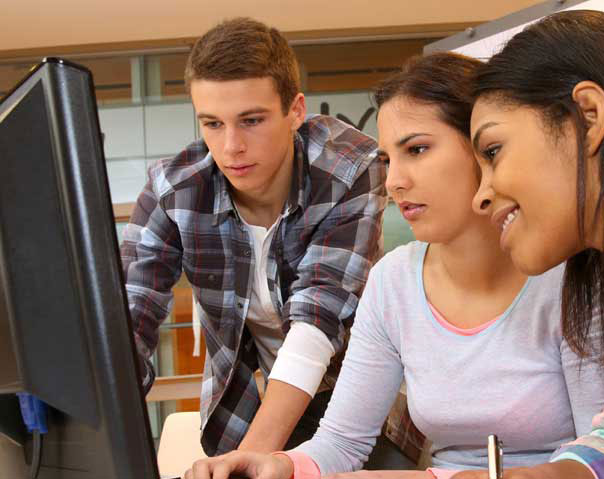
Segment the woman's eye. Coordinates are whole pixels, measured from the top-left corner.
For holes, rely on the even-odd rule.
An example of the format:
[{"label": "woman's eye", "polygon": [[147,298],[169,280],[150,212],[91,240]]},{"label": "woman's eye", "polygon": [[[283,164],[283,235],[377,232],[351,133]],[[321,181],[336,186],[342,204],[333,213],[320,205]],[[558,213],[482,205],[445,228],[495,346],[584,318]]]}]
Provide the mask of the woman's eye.
[{"label": "woman's eye", "polygon": [[495,158],[501,147],[500,145],[493,145],[486,148],[482,151],[482,155],[484,159],[492,163],[493,161],[494,163]]},{"label": "woman's eye", "polygon": [[418,155],[422,153],[428,149],[428,145],[414,145],[416,146],[411,146],[407,149],[411,155]]},{"label": "woman's eye", "polygon": [[389,156],[384,154],[380,154],[379,156],[378,154],[378,160],[383,163],[389,166],[390,160]]}]

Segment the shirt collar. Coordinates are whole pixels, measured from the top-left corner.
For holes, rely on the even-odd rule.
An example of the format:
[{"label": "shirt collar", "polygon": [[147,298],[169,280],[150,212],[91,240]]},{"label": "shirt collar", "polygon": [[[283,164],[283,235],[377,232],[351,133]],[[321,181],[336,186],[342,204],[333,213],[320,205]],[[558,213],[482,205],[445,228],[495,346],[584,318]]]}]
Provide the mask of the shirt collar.
[{"label": "shirt collar", "polygon": [[231,212],[239,219],[238,213],[234,205],[230,192],[230,184],[222,172],[217,165],[214,165],[215,170],[215,174],[212,175],[213,187],[215,193],[213,226],[216,226],[226,220]]},{"label": "shirt collar", "polygon": [[304,142],[302,136],[296,131],[294,138],[294,162],[292,172],[292,178],[290,192],[285,207],[285,216],[286,216],[292,213],[299,207],[304,210],[306,202],[305,185],[306,166]]}]

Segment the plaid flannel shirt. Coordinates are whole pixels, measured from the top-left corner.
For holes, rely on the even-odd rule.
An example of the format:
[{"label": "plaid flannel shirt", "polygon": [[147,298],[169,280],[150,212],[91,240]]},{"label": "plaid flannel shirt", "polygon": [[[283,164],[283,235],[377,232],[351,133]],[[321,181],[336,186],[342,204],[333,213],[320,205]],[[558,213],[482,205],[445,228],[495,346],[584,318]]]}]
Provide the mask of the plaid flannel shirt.
[{"label": "plaid flannel shirt", "polygon": [[[149,169],[149,181],[140,195],[130,222],[125,230],[121,253],[136,343],[143,368],[143,386],[149,388],[155,377],[149,359],[158,342],[158,327],[169,313],[173,297],[171,289],[184,269],[201,309],[201,325],[205,334],[206,356],[201,394],[202,444],[206,453],[211,456],[235,449],[247,431],[260,403],[253,372],[258,368],[257,353],[253,340],[244,324],[250,302],[255,258],[250,239],[232,202],[227,181],[215,164],[205,144],[200,140],[172,159],[160,161]],[[350,326],[370,268],[380,255],[382,214],[386,201],[384,164],[377,159],[374,140],[346,124],[329,116],[308,116],[294,138],[294,170],[291,189],[283,211],[283,218],[270,246],[267,269],[268,283],[272,301],[282,320],[283,332],[287,333],[291,321],[303,321],[314,325],[326,334],[337,352],[323,380],[327,386],[333,387]]]},{"label": "plaid flannel shirt", "polygon": [[401,450],[405,455],[409,459],[419,466],[428,466],[431,464],[420,464],[431,444],[415,425],[411,419],[408,407],[406,394],[401,391],[399,391],[387,418],[382,430],[383,434]]}]

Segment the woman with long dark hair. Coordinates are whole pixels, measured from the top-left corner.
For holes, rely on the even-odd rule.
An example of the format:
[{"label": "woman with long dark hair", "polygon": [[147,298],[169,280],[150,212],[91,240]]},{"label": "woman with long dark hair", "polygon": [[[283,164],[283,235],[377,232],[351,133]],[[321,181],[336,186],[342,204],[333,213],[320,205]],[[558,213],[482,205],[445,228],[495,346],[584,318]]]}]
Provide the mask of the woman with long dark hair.
[{"label": "woman with long dark hair", "polygon": [[364,466],[404,377],[410,414],[419,429],[432,441],[432,462],[437,467],[426,471],[361,471],[354,474],[401,479],[450,477],[452,470],[486,466],[486,435],[497,432],[507,440],[508,463],[520,466],[544,463],[558,446],[589,430],[591,418],[604,401],[604,384],[592,363],[578,369],[578,358],[563,340],[560,322],[559,296],[564,266],[532,279],[519,272],[498,246],[499,233],[487,217],[473,213],[471,203],[479,185],[479,173],[469,141],[472,79],[481,62],[451,54],[440,54],[408,61],[402,71],[382,84],[376,92],[380,155],[389,165],[386,186],[419,240],[388,253],[372,270],[356,314],[346,358],[327,411],[315,436],[291,452],[269,456],[239,451],[196,463],[185,478],[224,479],[233,471],[257,479],[310,479],[337,472],[347,474]]},{"label": "woman with long dark hair", "polygon": [[[476,101],[472,116],[472,139],[482,172],[481,187],[474,200],[474,211],[488,216],[500,229],[500,243],[519,270],[531,275],[541,273],[567,260],[562,293],[562,320],[564,336],[574,351],[586,360],[594,359],[604,366],[604,317],[601,313],[604,307],[604,212],[602,203],[604,196],[604,13],[593,11],[567,11],[550,16],[520,32],[478,73],[475,91]],[[504,472],[505,479],[528,478],[604,478],[604,416],[594,417],[594,431],[563,447],[552,457],[553,463],[519,470],[509,469]],[[486,473],[465,472],[455,478],[487,478]]]}]

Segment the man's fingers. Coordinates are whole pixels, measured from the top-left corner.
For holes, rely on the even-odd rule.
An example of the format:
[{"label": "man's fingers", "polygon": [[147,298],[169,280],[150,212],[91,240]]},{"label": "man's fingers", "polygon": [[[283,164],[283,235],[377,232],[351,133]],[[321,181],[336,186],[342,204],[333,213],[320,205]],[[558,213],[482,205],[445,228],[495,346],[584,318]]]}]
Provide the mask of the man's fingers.
[{"label": "man's fingers", "polygon": [[207,459],[203,459],[194,462],[190,469],[187,470],[185,474],[185,479],[210,479],[210,473],[208,461]]},{"label": "man's fingers", "polygon": [[195,461],[192,466],[185,475],[185,479],[212,479],[214,476],[214,469],[224,461],[225,455],[221,456],[217,456],[212,458],[206,458]]},{"label": "man's fingers", "polygon": [[251,479],[287,479],[289,473],[283,471],[283,465],[279,460],[267,454],[254,453],[237,451],[233,451],[223,455],[196,461],[192,466],[185,474],[184,479],[229,479],[229,476],[235,476],[248,477]]},{"label": "man's fingers", "polygon": [[218,463],[213,467],[212,474],[212,479],[228,479],[230,474],[233,472],[240,472],[244,470],[240,465],[242,461],[240,459],[225,457],[222,461]]},{"label": "man's fingers", "polygon": [[246,471],[247,463],[246,457],[240,453],[236,452],[231,452],[223,455],[196,461],[184,475],[184,479],[228,479],[231,473],[243,473]]}]

